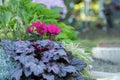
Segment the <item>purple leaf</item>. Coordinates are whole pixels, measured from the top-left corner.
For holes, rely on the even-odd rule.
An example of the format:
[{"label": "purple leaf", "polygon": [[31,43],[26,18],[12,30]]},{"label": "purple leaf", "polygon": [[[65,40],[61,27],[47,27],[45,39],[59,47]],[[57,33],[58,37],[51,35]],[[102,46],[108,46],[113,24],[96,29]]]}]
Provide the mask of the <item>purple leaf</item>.
[{"label": "purple leaf", "polygon": [[53,58],[53,60],[57,60],[61,57],[58,55],[54,55]]},{"label": "purple leaf", "polygon": [[34,65],[36,64],[33,62],[29,62],[24,65],[25,68],[29,68]]},{"label": "purple leaf", "polygon": [[27,77],[31,75],[33,73],[27,68],[25,68],[24,71],[25,76]]},{"label": "purple leaf", "polygon": [[61,48],[60,44],[59,44],[55,42],[53,42],[54,44],[54,48],[56,49],[60,49]]},{"label": "purple leaf", "polygon": [[65,66],[67,67],[62,67],[62,70],[67,72],[70,73],[75,73],[76,71],[75,67],[73,66]]},{"label": "purple leaf", "polygon": [[87,80],[82,76],[80,75],[76,77],[75,80]]},{"label": "purple leaf", "polygon": [[54,77],[54,75],[46,74],[44,74],[42,75],[44,79],[49,80],[55,80]]},{"label": "purple leaf", "polygon": [[14,50],[14,46],[12,45],[12,41],[10,40],[2,40],[1,42],[3,47],[4,47],[5,50]]},{"label": "purple leaf", "polygon": [[49,45],[47,44],[51,41],[49,40],[41,40],[43,41],[38,40],[37,39],[36,44],[40,46],[38,47],[46,47],[44,46]]},{"label": "purple leaf", "polygon": [[16,41],[12,43],[15,45],[15,51],[16,53],[20,53],[23,54],[24,53],[25,54],[34,52],[34,47],[32,47],[31,43],[28,41],[22,41],[18,40],[20,41]]},{"label": "purple leaf", "polygon": [[39,48],[43,48],[52,49],[54,45],[55,44],[51,41],[49,40],[45,40],[39,41],[39,40],[35,42],[36,46],[37,44]]},{"label": "purple leaf", "polygon": [[20,55],[21,56],[17,56],[13,59],[20,61],[20,63],[24,64],[24,65],[30,62],[36,62],[37,63],[39,61],[32,56]]},{"label": "purple leaf", "polygon": [[49,50],[51,51],[46,51],[41,54],[43,54],[42,59],[43,62],[50,62],[48,61],[52,58],[50,57],[53,57],[53,54],[54,50]]},{"label": "purple leaf", "polygon": [[38,76],[39,74],[43,73],[46,68],[47,67],[43,64],[45,63],[39,62],[39,65],[35,64],[31,65],[30,67],[31,71],[35,74],[34,75]]},{"label": "purple leaf", "polygon": [[51,58],[49,57],[42,57],[42,62],[44,63],[49,62]]},{"label": "purple leaf", "polygon": [[85,63],[81,60],[80,60],[77,58],[73,58],[71,61],[71,65],[75,66],[76,70],[80,71],[84,69],[86,67],[86,63]]},{"label": "purple leaf", "polygon": [[16,54],[14,54],[14,45],[13,45],[11,40],[2,40],[1,42],[6,54],[7,54],[8,57],[16,56]]},{"label": "purple leaf", "polygon": [[59,77],[65,77],[67,74],[67,72],[61,69],[59,72]]},{"label": "purple leaf", "polygon": [[55,63],[48,63],[47,66],[48,72],[51,72],[52,71],[56,74],[60,73],[59,72],[59,68],[57,64]]},{"label": "purple leaf", "polygon": [[16,80],[20,80],[20,79],[22,75],[22,69],[17,69],[17,68],[13,71],[12,71],[11,75],[12,73],[11,78],[13,79],[14,78]]},{"label": "purple leaf", "polygon": [[64,49],[60,49],[55,52],[54,51],[55,56],[57,54],[61,56],[67,56],[67,55]]}]

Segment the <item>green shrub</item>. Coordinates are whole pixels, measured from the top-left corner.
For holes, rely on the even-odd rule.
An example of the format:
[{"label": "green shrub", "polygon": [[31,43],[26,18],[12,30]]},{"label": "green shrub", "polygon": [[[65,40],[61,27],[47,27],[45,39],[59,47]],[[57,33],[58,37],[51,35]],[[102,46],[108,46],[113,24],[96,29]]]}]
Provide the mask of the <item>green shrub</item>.
[{"label": "green shrub", "polygon": [[24,39],[22,40],[30,38],[28,37],[30,36],[26,35],[26,29],[28,25],[29,24],[33,22],[38,21],[42,22],[47,23],[47,24],[52,23],[56,24],[61,27],[62,31],[61,35],[60,35],[56,38],[57,40],[62,39],[67,39],[65,38],[74,39],[78,38],[76,36],[77,32],[75,32],[73,28],[69,26],[68,26],[61,22],[60,24],[57,20],[60,16],[59,12],[61,8],[56,8],[50,9],[44,8],[46,7],[42,4],[34,3],[30,1],[32,0],[9,0],[8,4],[7,5],[3,4],[4,5],[0,6],[0,12],[1,10],[0,17],[0,39],[8,38],[13,40]]}]

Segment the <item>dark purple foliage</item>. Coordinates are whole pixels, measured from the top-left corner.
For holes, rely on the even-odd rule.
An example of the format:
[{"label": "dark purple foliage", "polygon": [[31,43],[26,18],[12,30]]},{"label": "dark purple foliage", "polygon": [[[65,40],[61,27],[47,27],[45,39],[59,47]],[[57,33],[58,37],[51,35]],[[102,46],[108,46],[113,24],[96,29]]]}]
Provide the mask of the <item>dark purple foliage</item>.
[{"label": "dark purple foliage", "polygon": [[11,72],[11,76],[13,79],[20,80],[20,78],[22,75],[22,69],[20,68],[16,68]]},{"label": "dark purple foliage", "polygon": [[42,75],[44,79],[49,80],[55,80],[54,77],[56,76],[49,74],[44,74]]},{"label": "dark purple foliage", "polygon": [[55,63],[49,63],[48,62],[47,67],[48,72],[52,72],[56,74],[60,73],[59,72],[59,66]]},{"label": "dark purple foliage", "polygon": [[75,67],[76,69],[76,70],[80,71],[84,69],[85,66],[86,68],[86,63],[83,62],[85,61],[80,60],[77,58],[73,58],[71,61],[71,65]]},{"label": "dark purple foliage", "polygon": [[62,70],[69,73],[75,73],[76,71],[75,67],[73,66],[64,66],[66,67],[62,67]]},{"label": "dark purple foliage", "polygon": [[12,69],[11,72],[11,78],[16,79],[14,80],[28,79],[43,80],[41,79],[50,80],[55,80],[57,79],[62,80],[60,79],[64,80],[66,79],[63,79],[68,77],[68,74],[71,78],[72,77],[77,80],[84,80],[85,78],[78,73],[86,67],[86,64],[82,61],[77,58],[73,57],[70,53],[70,52],[65,51],[65,50],[62,46],[62,45],[52,41],[48,40],[44,40],[40,41],[41,40],[33,41],[20,41],[22,40],[17,41],[3,40],[2,43],[2,45],[4,48],[7,56],[13,59],[17,64],[13,71]]}]

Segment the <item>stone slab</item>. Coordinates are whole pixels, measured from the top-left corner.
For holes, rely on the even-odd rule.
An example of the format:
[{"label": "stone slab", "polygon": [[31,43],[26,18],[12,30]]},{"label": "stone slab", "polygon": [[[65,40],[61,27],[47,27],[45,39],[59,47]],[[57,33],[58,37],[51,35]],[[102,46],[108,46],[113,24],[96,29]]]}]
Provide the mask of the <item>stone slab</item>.
[{"label": "stone slab", "polygon": [[101,59],[105,61],[109,61],[115,63],[116,64],[120,64],[120,48],[118,47],[113,47],[109,48],[103,47],[96,47],[92,49],[92,57],[94,58]]},{"label": "stone slab", "polygon": [[120,80],[120,73],[113,73],[103,72],[95,71],[91,71],[90,74],[92,77],[96,78],[96,80]]}]

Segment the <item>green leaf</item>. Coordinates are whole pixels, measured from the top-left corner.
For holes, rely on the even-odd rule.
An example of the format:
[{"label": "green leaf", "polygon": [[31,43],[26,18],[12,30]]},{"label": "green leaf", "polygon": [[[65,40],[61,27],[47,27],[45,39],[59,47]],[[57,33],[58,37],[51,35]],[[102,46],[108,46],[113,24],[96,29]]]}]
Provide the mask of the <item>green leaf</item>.
[{"label": "green leaf", "polygon": [[2,15],[0,13],[0,23],[2,23]]},{"label": "green leaf", "polygon": [[68,39],[69,38],[67,34],[63,32],[61,33],[54,38],[58,39]]},{"label": "green leaf", "polygon": [[54,18],[55,19],[60,17],[60,14],[53,14],[55,15],[51,14],[53,15],[50,14],[49,15],[45,15],[44,19],[45,17],[45,19],[52,18],[53,19]]},{"label": "green leaf", "polygon": [[55,19],[44,19],[43,22],[48,23],[53,23],[58,21]]},{"label": "green leaf", "polygon": [[21,18],[22,18],[24,22],[28,20],[26,20],[27,18],[27,13],[24,9],[20,9],[19,14]]},{"label": "green leaf", "polygon": [[11,12],[7,11],[3,14],[3,20],[4,24],[8,24],[9,23],[11,18],[12,18],[12,16]]},{"label": "green leaf", "polygon": [[58,7],[55,7],[51,9],[53,12],[58,13],[60,12],[62,8]]}]

